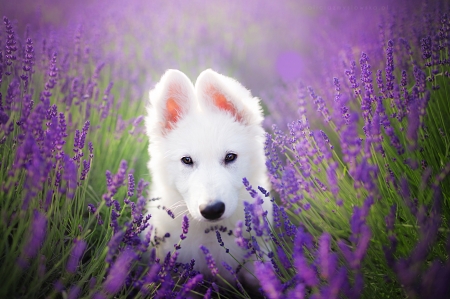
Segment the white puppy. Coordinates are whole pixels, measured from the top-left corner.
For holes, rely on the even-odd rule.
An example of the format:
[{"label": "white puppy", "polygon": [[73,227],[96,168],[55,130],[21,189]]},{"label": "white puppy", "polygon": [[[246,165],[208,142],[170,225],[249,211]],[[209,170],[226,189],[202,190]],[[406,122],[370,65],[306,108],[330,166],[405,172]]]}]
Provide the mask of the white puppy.
[{"label": "white puppy", "polygon": [[[244,176],[254,187],[261,186],[267,188],[269,185],[266,173],[264,148],[264,131],[261,125],[263,118],[262,111],[258,99],[252,96],[250,92],[235,80],[208,69],[200,74],[194,86],[184,73],[176,70],[168,70],[150,93],[150,103],[146,125],[150,143],[149,150],[151,158],[148,164],[152,177],[151,196],[160,200],[151,202],[148,207],[157,242],[157,256],[163,260],[167,253],[175,251],[174,244],[178,244],[182,230],[182,219],[185,214],[189,219],[189,231],[186,239],[182,241],[177,261],[187,263],[195,258],[195,269],[207,275],[210,272],[200,245],[207,247],[214,258],[220,275],[228,280],[232,278],[229,273],[222,265],[223,260],[235,269],[239,263],[244,262],[245,251],[236,245],[234,235],[227,232],[234,229],[238,220],[244,221],[244,201],[254,202],[242,182]],[[240,274],[252,286],[257,283],[247,271],[241,269]],[[220,246],[216,237],[215,228],[220,228],[224,247]],[[266,200],[263,205],[264,210],[269,211],[269,220],[271,216],[271,202]],[[253,269],[252,263],[246,263],[245,268]],[[168,232],[170,237],[163,237]],[[224,248],[230,249],[228,254]]]}]

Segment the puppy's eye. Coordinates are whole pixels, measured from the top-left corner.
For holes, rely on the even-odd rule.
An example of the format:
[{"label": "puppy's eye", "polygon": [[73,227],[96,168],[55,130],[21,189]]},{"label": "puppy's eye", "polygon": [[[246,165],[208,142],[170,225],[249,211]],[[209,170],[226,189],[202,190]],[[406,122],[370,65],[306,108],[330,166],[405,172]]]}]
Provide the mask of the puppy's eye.
[{"label": "puppy's eye", "polygon": [[234,161],[235,159],[236,161],[237,155],[233,153],[228,153],[227,155],[226,153],[225,160],[224,158],[225,163],[229,163]]},{"label": "puppy's eye", "polygon": [[184,164],[188,165],[192,165],[193,163],[193,161],[191,157],[182,157],[181,160]]}]

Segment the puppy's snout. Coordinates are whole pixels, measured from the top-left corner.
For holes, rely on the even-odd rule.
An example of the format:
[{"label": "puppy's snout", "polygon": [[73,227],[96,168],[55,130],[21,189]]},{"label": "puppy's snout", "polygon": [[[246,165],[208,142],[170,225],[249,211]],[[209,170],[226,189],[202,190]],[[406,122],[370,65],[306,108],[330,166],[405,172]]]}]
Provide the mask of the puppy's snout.
[{"label": "puppy's snout", "polygon": [[208,204],[201,204],[199,207],[200,212],[203,217],[209,220],[216,220],[220,218],[223,214],[225,210],[225,205],[224,203],[220,201],[216,201]]}]

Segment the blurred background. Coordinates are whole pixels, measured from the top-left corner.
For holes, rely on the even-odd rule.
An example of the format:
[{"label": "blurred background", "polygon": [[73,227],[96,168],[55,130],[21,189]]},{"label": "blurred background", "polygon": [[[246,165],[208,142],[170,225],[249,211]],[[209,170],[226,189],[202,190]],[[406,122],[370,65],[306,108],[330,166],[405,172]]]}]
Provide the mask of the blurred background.
[{"label": "blurred background", "polygon": [[[78,33],[94,58],[115,65],[115,69],[125,72],[130,81],[142,80],[148,90],[167,68],[177,68],[184,72],[194,81],[202,70],[209,67],[238,79],[256,95],[264,99],[278,86],[300,79],[307,81],[311,77],[325,75],[330,68],[323,68],[330,63],[335,63],[346,48],[357,51],[351,47],[371,44],[379,38],[379,27],[385,16],[408,3],[407,7],[413,7],[412,2],[399,1],[299,0],[202,1],[198,0],[186,1],[137,0],[129,1],[91,1],[87,0],[71,1],[32,0],[2,1],[0,13],[17,22],[18,32],[24,32],[27,23],[33,29],[55,30],[54,43],[62,39],[73,39]],[[147,73],[147,78],[137,78]]]},{"label": "blurred background", "polygon": [[[96,137],[106,142],[96,149],[103,153],[100,173],[106,169],[117,169],[120,159],[110,160],[105,157],[116,154],[116,149],[123,147],[128,152],[119,155],[131,161],[137,174],[147,173],[145,163],[148,159],[142,123],[135,133],[142,149],[127,147],[131,133],[123,135],[144,115],[149,92],[168,68],[180,69],[194,81],[202,70],[209,68],[235,78],[261,99],[265,115],[264,125],[267,131],[287,129],[287,124],[306,115],[314,128],[325,128],[322,117],[318,115],[312,100],[306,100],[306,111],[298,103],[299,97],[304,97],[299,86],[310,86],[331,108],[335,95],[334,76],[345,85],[349,85],[345,70],[351,69],[351,61],[358,61],[363,50],[373,62],[385,62],[386,40],[405,37],[415,44],[420,44],[419,36],[412,36],[409,24],[417,24],[416,19],[404,17],[421,10],[426,3],[421,1],[321,0],[247,0],[210,1],[200,0],[181,1],[145,0],[56,1],[48,0],[1,0],[0,14],[8,17],[18,38],[18,47],[23,49],[26,37],[32,37],[37,66],[47,71],[54,54],[58,54],[56,61],[61,95],[55,97],[56,102],[70,106],[71,97],[77,96],[79,100],[75,104],[85,103],[87,108],[79,108],[80,113],[69,117],[69,127],[80,127],[89,118],[92,122],[91,109],[101,112],[101,122],[93,129],[100,129],[101,125],[109,132],[114,132],[114,140],[101,130],[96,130]],[[93,179],[103,184],[103,177],[92,175]],[[112,119],[106,122],[108,113],[112,113]],[[396,68],[404,69],[395,59]],[[67,94],[67,88],[72,88],[71,94]],[[401,51],[398,42],[395,50]]]}]

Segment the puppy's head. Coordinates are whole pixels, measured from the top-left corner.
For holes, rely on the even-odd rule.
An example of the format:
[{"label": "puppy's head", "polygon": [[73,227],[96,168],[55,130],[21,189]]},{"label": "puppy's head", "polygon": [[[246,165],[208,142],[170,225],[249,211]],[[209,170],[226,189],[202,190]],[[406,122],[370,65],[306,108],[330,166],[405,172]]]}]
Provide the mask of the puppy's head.
[{"label": "puppy's head", "polygon": [[149,166],[158,188],[169,188],[182,198],[191,216],[198,221],[216,221],[230,217],[241,203],[240,194],[243,189],[242,177],[251,178],[255,172],[264,170],[264,161],[255,157],[261,157],[264,130],[261,128],[262,114],[258,99],[251,96],[250,92],[236,81],[210,70],[206,70],[200,74],[194,87],[188,78],[180,71],[168,70],[150,93],[151,105],[148,110],[149,114],[146,121],[147,131],[150,138],[150,151],[151,159]]}]

